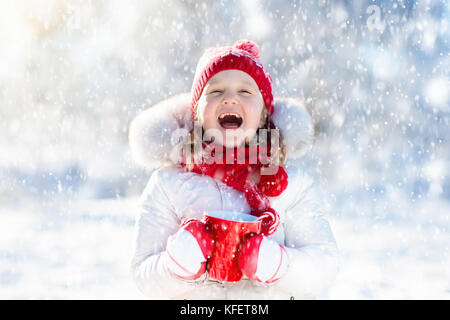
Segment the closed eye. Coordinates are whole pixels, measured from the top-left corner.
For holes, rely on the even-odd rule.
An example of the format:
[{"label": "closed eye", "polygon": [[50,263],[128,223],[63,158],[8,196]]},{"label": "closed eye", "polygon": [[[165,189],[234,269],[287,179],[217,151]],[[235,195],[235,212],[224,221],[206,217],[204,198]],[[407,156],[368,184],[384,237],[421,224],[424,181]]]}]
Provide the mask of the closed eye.
[{"label": "closed eye", "polygon": [[244,89],[243,89],[238,92],[246,94],[251,94],[253,93],[248,90]]},{"label": "closed eye", "polygon": [[209,94],[219,94],[223,92],[223,91],[216,89],[211,91],[210,90]]}]

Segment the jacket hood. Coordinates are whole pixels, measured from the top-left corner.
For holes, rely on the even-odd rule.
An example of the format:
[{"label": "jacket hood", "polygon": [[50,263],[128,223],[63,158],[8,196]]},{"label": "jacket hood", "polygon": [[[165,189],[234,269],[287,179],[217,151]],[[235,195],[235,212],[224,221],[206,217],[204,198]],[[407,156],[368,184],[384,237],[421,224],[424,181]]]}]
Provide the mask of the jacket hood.
[{"label": "jacket hood", "polygon": [[[137,164],[151,170],[174,163],[180,154],[185,134],[193,128],[190,105],[191,101],[190,93],[184,93],[166,99],[143,111],[131,122],[129,130],[129,141],[132,157]],[[287,150],[287,158],[295,160],[303,156],[312,146],[314,139],[314,125],[310,114],[302,101],[295,98],[275,98],[272,119],[274,123],[283,135]]]}]

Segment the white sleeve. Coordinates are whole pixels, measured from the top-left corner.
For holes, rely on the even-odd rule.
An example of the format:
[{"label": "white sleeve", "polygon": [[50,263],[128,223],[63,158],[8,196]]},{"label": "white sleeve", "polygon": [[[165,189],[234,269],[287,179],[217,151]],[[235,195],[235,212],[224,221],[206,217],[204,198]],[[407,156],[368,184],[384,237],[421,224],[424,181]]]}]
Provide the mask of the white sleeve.
[{"label": "white sleeve", "polygon": [[289,258],[289,265],[287,273],[276,284],[279,289],[289,293],[295,298],[312,298],[322,294],[331,284],[335,277],[339,268],[339,263],[338,252],[335,240],[328,222],[325,218],[317,200],[317,196],[313,180],[302,172],[294,180],[296,192],[292,202],[286,209],[286,217],[284,222],[286,250]]},{"label": "white sleeve", "polygon": [[171,206],[171,202],[167,195],[164,186],[165,182],[159,169],[153,172],[148,184],[141,197],[140,210],[136,223],[135,229],[135,243],[134,254],[131,265],[131,270],[138,288],[147,296],[154,299],[169,299],[194,289],[190,283],[181,280],[170,274],[165,262],[166,256],[165,250],[168,237],[173,234],[178,230],[180,224],[180,220]]}]

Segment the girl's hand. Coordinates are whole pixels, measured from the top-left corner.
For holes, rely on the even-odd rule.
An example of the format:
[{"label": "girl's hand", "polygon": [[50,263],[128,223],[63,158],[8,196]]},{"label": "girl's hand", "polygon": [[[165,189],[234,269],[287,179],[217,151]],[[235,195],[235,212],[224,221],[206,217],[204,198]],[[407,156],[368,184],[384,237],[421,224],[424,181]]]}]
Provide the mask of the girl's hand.
[{"label": "girl's hand", "polygon": [[201,277],[206,272],[206,262],[210,257],[214,244],[214,240],[211,233],[202,221],[195,219],[189,219],[184,222],[176,233],[169,237],[166,249],[167,257],[167,266],[171,273],[184,280],[195,280]]},{"label": "girl's hand", "polygon": [[244,240],[241,245],[238,260],[242,273],[249,278],[249,279],[268,284],[273,283],[280,279],[287,270],[288,264],[288,257],[285,248],[270,238],[260,235],[254,235]]}]

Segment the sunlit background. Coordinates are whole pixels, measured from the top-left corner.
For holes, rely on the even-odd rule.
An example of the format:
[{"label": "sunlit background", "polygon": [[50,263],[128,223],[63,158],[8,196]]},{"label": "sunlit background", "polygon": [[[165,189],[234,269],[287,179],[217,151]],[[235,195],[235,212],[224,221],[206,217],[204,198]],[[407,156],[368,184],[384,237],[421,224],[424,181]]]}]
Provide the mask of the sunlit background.
[{"label": "sunlit background", "polygon": [[0,0],[0,299],[142,299],[129,274],[136,202],[150,174],[133,164],[127,145],[128,124],[140,111],[163,99],[190,89],[196,62],[205,48],[214,45],[231,45],[236,39],[249,38],[260,44],[262,60],[274,79],[275,96],[293,96],[305,99],[311,109],[317,128],[316,146],[301,162],[318,180],[324,191],[323,203],[341,252],[341,271],[324,299],[450,299],[450,183],[449,28],[450,8],[447,1],[332,1],[328,0],[288,1],[260,0],[230,1],[102,1]]}]

